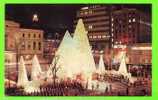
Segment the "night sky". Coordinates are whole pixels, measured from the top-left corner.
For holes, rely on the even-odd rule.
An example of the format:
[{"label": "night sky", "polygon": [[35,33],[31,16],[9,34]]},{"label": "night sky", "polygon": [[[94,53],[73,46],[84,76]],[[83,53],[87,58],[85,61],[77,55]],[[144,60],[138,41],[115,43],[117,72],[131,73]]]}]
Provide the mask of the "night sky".
[{"label": "night sky", "polygon": [[[7,4],[6,7],[6,17],[4,17],[8,20],[13,20],[20,23],[21,25],[21,27],[30,28],[38,28],[43,29],[45,33],[45,37],[51,36],[52,38],[53,36],[53,34],[57,32],[60,33],[64,33],[67,29],[71,32],[73,32],[73,22],[76,16],[76,11],[80,9],[82,6],[86,6],[84,5],[71,5],[66,4],[62,5],[48,4],[41,4],[43,5],[35,4],[34,5],[28,4]],[[133,5],[129,4],[131,5],[120,5],[117,6],[119,10],[122,6],[124,7],[131,8],[136,8],[143,11],[143,12],[151,14],[151,5]],[[32,20],[33,14],[37,14],[39,18],[39,22],[37,23],[33,23]]]}]

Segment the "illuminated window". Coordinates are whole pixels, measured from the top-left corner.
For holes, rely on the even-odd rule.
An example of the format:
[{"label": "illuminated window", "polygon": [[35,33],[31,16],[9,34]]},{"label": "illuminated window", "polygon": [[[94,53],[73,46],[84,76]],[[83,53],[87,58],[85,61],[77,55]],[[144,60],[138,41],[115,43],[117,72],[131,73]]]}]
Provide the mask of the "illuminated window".
[{"label": "illuminated window", "polygon": [[92,36],[89,36],[89,38],[92,38]]},{"label": "illuminated window", "polygon": [[133,22],[135,22],[135,18],[133,18]]},{"label": "illuminated window", "polygon": [[114,21],[113,17],[111,20],[112,21]]},{"label": "illuminated window", "polygon": [[91,25],[89,25],[88,28],[91,29],[94,27]]},{"label": "illuminated window", "polygon": [[113,33],[111,35],[113,38]]},{"label": "illuminated window", "polygon": [[112,26],[113,28],[113,24],[112,22]]},{"label": "illuminated window", "polygon": [[101,38],[101,35],[99,35],[98,38]]},{"label": "illuminated window", "polygon": [[106,35],[103,35],[102,38],[106,38]]},{"label": "illuminated window", "polygon": [[113,28],[111,30],[113,33]]},{"label": "illuminated window", "polygon": [[131,21],[131,19],[129,19],[129,24]]},{"label": "illuminated window", "polygon": [[121,40],[119,43],[121,44]]},{"label": "illuminated window", "polygon": [[89,13],[86,11],[83,13],[86,15]]},{"label": "illuminated window", "polygon": [[95,36],[93,36],[93,38],[98,38]]}]

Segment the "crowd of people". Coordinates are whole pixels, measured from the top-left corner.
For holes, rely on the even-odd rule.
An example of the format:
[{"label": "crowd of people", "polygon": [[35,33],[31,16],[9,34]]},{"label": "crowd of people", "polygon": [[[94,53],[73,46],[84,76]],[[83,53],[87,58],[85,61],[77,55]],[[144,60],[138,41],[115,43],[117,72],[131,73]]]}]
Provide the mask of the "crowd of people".
[{"label": "crowd of people", "polygon": [[132,84],[127,77],[124,77],[120,75],[121,76],[109,75],[105,74],[104,77],[104,81],[113,82],[118,82],[124,85],[125,88],[123,92],[120,92],[114,93],[115,91],[113,90],[112,96],[113,94],[118,95],[151,95],[151,80],[150,78],[146,78],[140,77],[142,78],[137,78]]},{"label": "crowd of people", "polygon": [[[94,96],[105,95],[103,96],[109,95],[107,96],[114,95],[150,95],[151,93],[151,89],[145,88],[144,87],[147,87],[151,85],[150,81],[149,80],[144,78],[138,79],[133,83],[132,84],[130,83],[128,78],[121,76],[113,76],[104,75],[103,78],[97,80],[100,81],[105,82],[109,82],[109,87],[105,88],[105,91],[103,92],[95,91],[95,90],[92,86],[92,90],[87,89],[87,87],[84,87],[82,83],[74,80],[64,81],[57,82],[54,84],[55,83],[48,84],[44,84],[41,86],[39,88],[40,91],[36,91],[29,93],[25,92],[23,88],[21,87],[17,87],[15,86],[11,88],[6,88],[5,93],[7,95],[18,96]],[[118,89],[117,91],[113,89],[113,87],[111,83],[115,83],[113,82],[117,82],[124,85],[124,90],[122,91]],[[141,89],[139,91],[132,91],[132,89],[139,89],[137,88]],[[141,87],[143,87],[142,90]]]},{"label": "crowd of people", "polygon": [[51,84],[40,86],[40,91],[36,91],[29,93],[25,92],[23,88],[13,87],[15,88],[6,89],[6,94],[9,95],[13,95],[28,96],[70,96],[83,95],[83,94],[85,90],[81,84],[82,83],[76,82],[63,82],[59,83]]}]

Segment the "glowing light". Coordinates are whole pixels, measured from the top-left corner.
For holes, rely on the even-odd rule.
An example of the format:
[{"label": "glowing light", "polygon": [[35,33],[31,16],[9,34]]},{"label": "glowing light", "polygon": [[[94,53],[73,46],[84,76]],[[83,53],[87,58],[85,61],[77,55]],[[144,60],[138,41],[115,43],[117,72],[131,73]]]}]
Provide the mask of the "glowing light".
[{"label": "glowing light", "polygon": [[18,73],[18,81],[17,85],[20,86],[25,86],[27,84],[28,80],[27,74],[25,66],[25,63],[22,55],[20,58],[19,70]]},{"label": "glowing light", "polygon": [[38,22],[39,18],[38,20],[38,16],[39,15],[35,14],[34,13],[33,18],[32,20],[36,22]]},{"label": "glowing light", "polygon": [[32,61],[32,66],[31,79],[33,80],[37,80],[39,76],[42,72],[41,69],[37,56],[35,55]]},{"label": "glowing light", "polygon": [[120,48],[124,49],[128,46],[124,45],[120,45],[122,44],[118,45],[114,45],[113,49],[114,48]]},{"label": "glowing light", "polygon": [[84,10],[89,9],[89,7],[83,7],[80,9]]},{"label": "glowing light", "polygon": [[122,53],[122,57],[120,65],[118,72],[118,74],[119,74],[129,77],[127,78],[131,78],[131,73],[129,73],[128,74],[125,58],[126,60],[125,55],[126,57],[125,52],[120,52]]},{"label": "glowing light", "polygon": [[[103,74],[105,72],[105,68],[104,64],[103,55],[101,53],[100,57],[99,64],[97,71],[98,73]],[[103,54],[103,51],[102,52]]]},{"label": "glowing light", "polygon": [[152,50],[152,47],[132,47],[132,50]]}]

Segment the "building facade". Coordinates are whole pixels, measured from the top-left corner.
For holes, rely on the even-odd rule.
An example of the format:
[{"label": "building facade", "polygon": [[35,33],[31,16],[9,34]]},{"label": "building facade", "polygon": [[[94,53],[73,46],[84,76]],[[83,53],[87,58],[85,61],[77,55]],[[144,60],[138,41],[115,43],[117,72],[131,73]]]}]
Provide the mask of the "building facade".
[{"label": "building facade", "polygon": [[60,43],[60,40],[49,39],[45,39],[44,41],[44,45],[43,54],[44,58],[49,60],[49,62],[52,62],[53,56],[54,58],[55,52],[56,52],[58,47]]},{"label": "building facade", "polygon": [[135,65],[150,65],[151,67],[152,63],[152,48],[150,43],[138,43],[136,44],[130,45],[127,49],[128,60],[128,64]]},{"label": "building facade", "polygon": [[18,35],[19,33],[19,37],[18,39],[19,41],[17,43],[18,47],[18,51],[20,55],[24,55],[26,59],[27,57],[29,60],[30,56],[32,59],[32,55],[36,54],[37,55],[42,57],[43,55],[43,32],[42,30],[30,29],[20,29]]},{"label": "building facade", "polygon": [[5,24],[6,29],[5,36],[5,51],[14,51],[18,56],[18,57],[22,55],[26,58],[24,59],[31,59],[34,54],[37,54],[39,56],[43,56],[43,32],[42,30],[32,29],[21,28],[19,23],[17,23],[13,21],[9,21],[7,20]]},{"label": "building facade", "polygon": [[91,45],[93,50],[102,50],[107,46],[109,46],[110,38],[110,7],[105,5],[88,5],[90,6],[82,7],[77,13],[77,17],[75,21],[75,25],[76,27],[77,20],[80,18],[82,18],[86,29],[88,32],[89,42],[90,40]]},{"label": "building facade", "polygon": [[14,39],[17,33],[19,32],[20,24],[13,21],[8,20],[6,21],[5,22],[5,51],[15,51],[16,48],[15,43],[15,39]]},{"label": "building facade", "polygon": [[125,45],[136,43],[151,43],[151,20],[149,15],[140,11],[136,9],[128,8],[123,8],[119,10],[117,10],[112,12],[111,23],[111,40],[112,46],[116,45],[127,44]]}]

